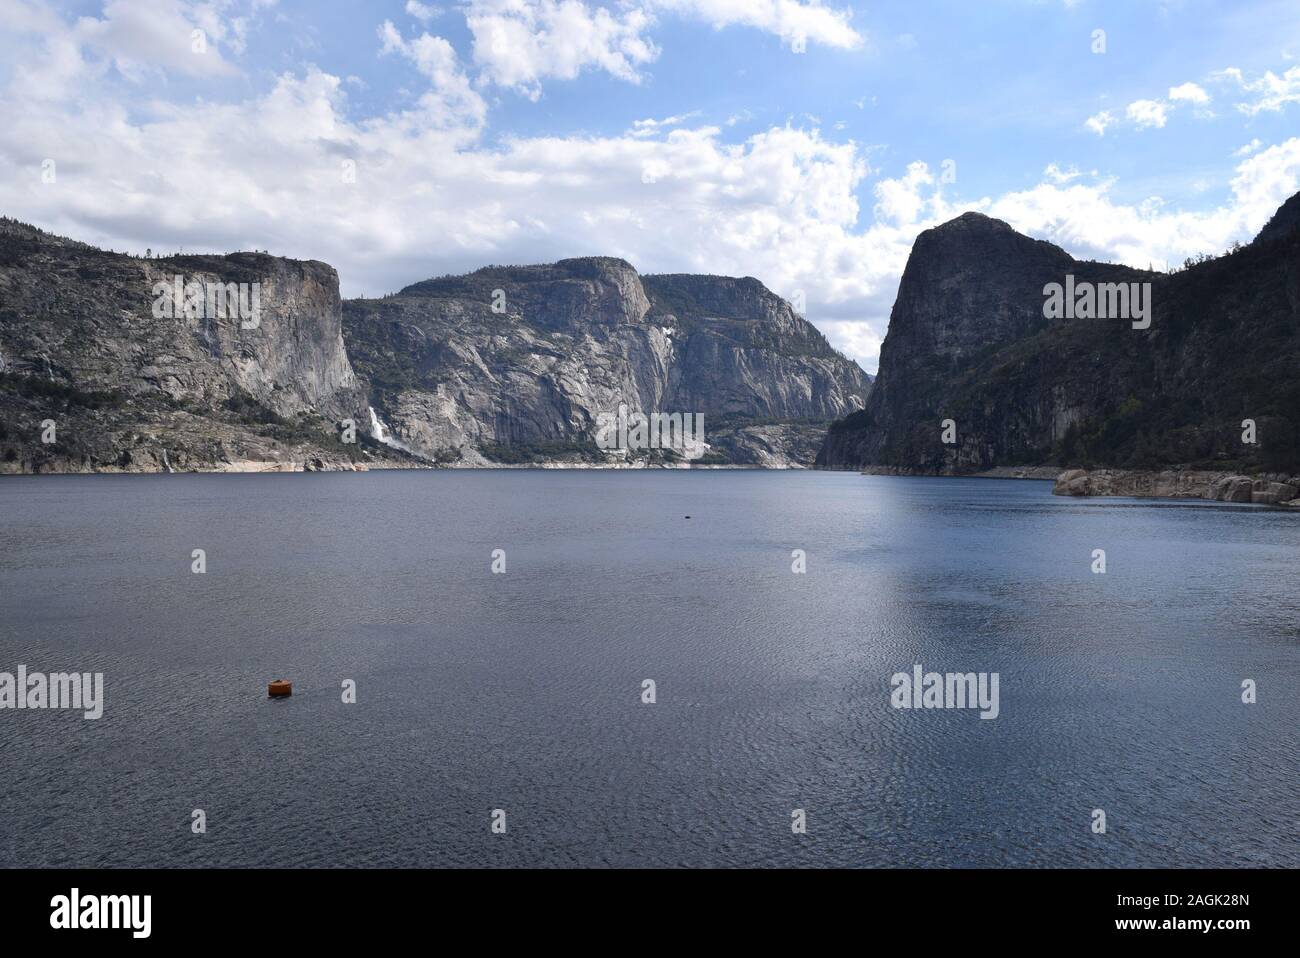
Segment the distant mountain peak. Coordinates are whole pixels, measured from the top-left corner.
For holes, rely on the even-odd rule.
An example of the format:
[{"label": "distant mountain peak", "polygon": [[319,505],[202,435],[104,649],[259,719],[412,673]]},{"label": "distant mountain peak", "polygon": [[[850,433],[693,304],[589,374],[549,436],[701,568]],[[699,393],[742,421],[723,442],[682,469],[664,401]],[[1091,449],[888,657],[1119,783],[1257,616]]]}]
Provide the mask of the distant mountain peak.
[{"label": "distant mountain peak", "polygon": [[594,255],[590,256],[572,257],[559,260],[553,265],[558,269],[586,269],[595,268],[625,270],[637,272],[635,267],[628,261],[619,257]]},{"label": "distant mountain peak", "polygon": [[1004,221],[977,211],[968,211],[939,225],[936,229],[981,228],[1000,230],[1015,231],[1012,227]]}]

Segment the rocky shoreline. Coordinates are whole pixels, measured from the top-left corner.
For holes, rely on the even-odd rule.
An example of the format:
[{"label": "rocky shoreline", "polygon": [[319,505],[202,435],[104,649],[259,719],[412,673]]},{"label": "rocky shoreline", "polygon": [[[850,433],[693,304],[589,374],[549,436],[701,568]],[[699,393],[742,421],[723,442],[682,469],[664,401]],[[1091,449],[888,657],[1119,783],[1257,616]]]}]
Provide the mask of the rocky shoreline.
[{"label": "rocky shoreline", "polygon": [[0,476],[97,475],[219,474],[342,472],[366,472],[374,470],[433,468],[429,466],[400,464],[382,461],[366,462],[355,462],[318,456],[311,456],[305,459],[265,460],[237,459],[198,466],[191,464],[181,467],[170,467],[152,461],[137,461],[127,465],[107,464],[90,467],[66,460],[49,460],[41,462],[36,469],[31,462],[0,463]]},{"label": "rocky shoreline", "polygon": [[23,475],[124,475],[193,474],[307,473],[316,472],[361,472],[399,470],[457,470],[472,469],[515,470],[524,469],[581,471],[705,470],[710,471],[804,471],[807,467],[798,464],[770,465],[723,463],[649,462],[644,460],[616,463],[602,463],[551,461],[532,463],[496,463],[483,460],[438,464],[414,461],[398,462],[386,460],[357,461],[310,455],[307,459],[237,459],[197,465],[191,462],[181,467],[168,468],[161,459],[138,459],[127,465],[108,464],[89,466],[65,460],[46,460],[34,469],[31,462],[0,462],[0,477]]},{"label": "rocky shoreline", "polygon": [[1061,472],[1054,482],[1054,495],[1086,497],[1095,496],[1149,498],[1187,498],[1236,503],[1248,503],[1300,507],[1300,477],[1281,474],[1247,475],[1221,471],[1172,469],[1166,470],[1075,469]]},{"label": "rocky shoreline", "polygon": [[889,466],[868,466],[859,470],[861,475],[949,478],[979,478],[1053,481],[1053,494],[1058,496],[1199,499],[1232,503],[1272,505],[1300,508],[1300,476],[1278,473],[1249,475],[1228,471],[1187,469],[1137,470],[1103,468],[1091,470],[1077,469],[1063,470],[1055,466],[999,466],[979,472],[956,475],[917,468]]}]

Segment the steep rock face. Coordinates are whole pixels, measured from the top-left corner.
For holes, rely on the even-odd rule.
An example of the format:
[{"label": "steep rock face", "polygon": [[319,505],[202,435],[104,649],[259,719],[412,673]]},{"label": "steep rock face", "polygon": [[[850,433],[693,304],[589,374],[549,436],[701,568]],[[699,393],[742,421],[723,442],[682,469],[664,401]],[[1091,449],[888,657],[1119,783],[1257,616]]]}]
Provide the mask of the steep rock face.
[{"label": "steep rock face", "polygon": [[[882,350],[879,375],[865,409],[832,425],[817,463],[830,468],[881,466],[904,472],[960,475],[1010,465],[1153,467],[1178,464],[1242,472],[1293,470],[1300,450],[1300,390],[1294,372],[1300,357],[1300,238],[1284,208],[1254,244],[1170,275],[1075,260],[1055,246],[1023,237],[1002,222],[971,213],[918,236],[905,271]],[[1079,283],[1151,283],[1151,328],[1135,330],[1129,318],[1044,318],[1045,285],[1065,282],[1069,274]],[[1256,421],[1258,443],[1242,443],[1243,419]],[[954,420],[957,442],[945,444],[941,422]]]},{"label": "steep rock face", "polygon": [[[606,453],[594,444],[598,415],[626,406],[631,413],[704,414],[708,450],[700,463],[809,464],[830,419],[862,406],[870,380],[757,280],[675,276],[642,278],[624,261],[606,258],[568,260],[550,266],[491,268],[465,276],[422,281],[386,299],[340,303],[336,271],[325,264],[248,253],[141,258],[106,252],[8,220],[0,220],[0,472],[306,469],[379,465],[522,463],[683,464],[677,452]],[[210,288],[235,289],[244,313],[216,313]],[[342,443],[344,421],[355,422],[357,442]]]},{"label": "steep rock face", "polygon": [[[254,253],[145,259],[102,251],[7,220],[0,224],[0,402],[5,415],[0,468],[6,471],[201,468],[266,462],[276,466],[297,462],[356,459],[356,451],[337,448],[334,421],[365,417],[366,400],[344,349],[337,274],[325,263],[296,261]],[[188,317],[167,301],[171,316],[159,316],[160,288],[174,289],[176,276],[184,283],[245,284],[245,314],[215,316],[206,301]],[[55,422],[54,442],[40,442],[46,420]],[[251,312],[255,283],[258,311]]]},{"label": "steep rock face", "polygon": [[[829,420],[862,405],[870,379],[854,364],[835,353],[817,331],[756,280],[697,276],[640,276],[626,261],[608,258],[584,258],[542,266],[486,268],[466,276],[427,280],[384,299],[345,302],[344,329],[351,358],[370,387],[373,403],[395,439],[427,457],[468,463],[574,459],[595,463],[620,461],[595,446],[598,416],[626,405],[630,412],[704,414],[709,461],[784,465],[807,453],[809,430],[815,434]],[[784,434],[763,436],[744,426],[780,426]]]},{"label": "steep rock face", "polygon": [[830,348],[821,332],[796,314],[789,303],[769,291],[755,278],[678,275],[648,275],[643,281],[652,303],[648,318],[673,334],[675,361],[669,381],[667,402],[722,419],[828,420],[862,406],[870,389],[870,379],[859,367]]}]

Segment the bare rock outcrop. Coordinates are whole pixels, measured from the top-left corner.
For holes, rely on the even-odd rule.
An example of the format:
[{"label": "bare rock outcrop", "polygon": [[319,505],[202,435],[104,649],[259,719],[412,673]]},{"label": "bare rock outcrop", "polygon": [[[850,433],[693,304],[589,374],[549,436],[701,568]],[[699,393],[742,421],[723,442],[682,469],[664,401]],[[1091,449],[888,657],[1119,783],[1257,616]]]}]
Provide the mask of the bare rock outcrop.
[{"label": "bare rock outcrop", "polygon": [[1053,494],[1067,496],[1109,496],[1151,498],[1195,498],[1234,503],[1248,503],[1274,505],[1289,504],[1300,494],[1300,477],[1281,474],[1253,476],[1202,470],[1165,470],[1157,471],[1100,469],[1091,471],[1076,469],[1062,472],[1055,481]]}]

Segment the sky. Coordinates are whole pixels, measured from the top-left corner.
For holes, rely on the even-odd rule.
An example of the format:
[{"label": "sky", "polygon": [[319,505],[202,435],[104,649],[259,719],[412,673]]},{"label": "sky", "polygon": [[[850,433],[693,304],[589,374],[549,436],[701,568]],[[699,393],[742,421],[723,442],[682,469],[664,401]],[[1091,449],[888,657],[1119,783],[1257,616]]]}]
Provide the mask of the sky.
[{"label": "sky", "polygon": [[381,295],[422,279],[492,264],[536,263],[583,255],[623,256],[641,271],[750,275],[798,303],[835,346],[873,373],[900,277],[916,234],[971,209],[984,212],[1081,257],[1161,269],[1250,240],[1283,201],[1300,189],[1300,0],[981,0],[977,2],[909,0],[369,0],[0,0],[0,213],[73,238],[129,253],[259,249],[336,266],[344,296]]}]

